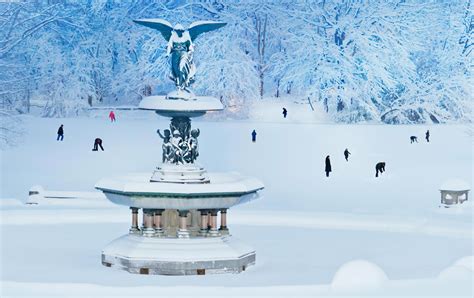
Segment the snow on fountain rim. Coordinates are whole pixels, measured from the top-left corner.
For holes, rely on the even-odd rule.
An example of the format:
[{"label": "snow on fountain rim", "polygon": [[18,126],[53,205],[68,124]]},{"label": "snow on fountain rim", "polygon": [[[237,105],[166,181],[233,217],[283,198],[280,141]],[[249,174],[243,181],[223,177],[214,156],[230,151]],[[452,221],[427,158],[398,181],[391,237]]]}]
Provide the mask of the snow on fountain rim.
[{"label": "snow on fountain rim", "polygon": [[123,176],[101,179],[94,187],[98,189],[107,192],[116,192],[139,195],[172,195],[182,197],[186,197],[199,195],[201,196],[205,195],[224,196],[241,195],[255,192],[263,189],[265,185],[257,179],[252,177],[247,177],[235,172],[230,172],[226,173],[209,173],[210,183],[178,183],[156,182],[150,182],[151,173],[134,173]]},{"label": "snow on fountain rim", "polygon": [[216,98],[208,96],[197,96],[193,99],[186,100],[182,99],[167,99],[166,96],[160,95],[156,96],[150,96],[146,97],[140,102],[139,107],[140,109],[161,111],[176,112],[197,112],[214,111],[218,111],[223,110],[223,106],[221,102]]}]

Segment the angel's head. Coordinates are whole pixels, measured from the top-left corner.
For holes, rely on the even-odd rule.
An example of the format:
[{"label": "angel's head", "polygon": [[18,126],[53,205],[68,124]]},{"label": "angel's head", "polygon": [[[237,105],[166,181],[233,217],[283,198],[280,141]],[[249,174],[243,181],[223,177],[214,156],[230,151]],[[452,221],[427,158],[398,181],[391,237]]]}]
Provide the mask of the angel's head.
[{"label": "angel's head", "polygon": [[173,29],[178,35],[180,37],[182,36],[185,30],[183,26],[182,25],[178,23],[178,24],[175,25]]}]

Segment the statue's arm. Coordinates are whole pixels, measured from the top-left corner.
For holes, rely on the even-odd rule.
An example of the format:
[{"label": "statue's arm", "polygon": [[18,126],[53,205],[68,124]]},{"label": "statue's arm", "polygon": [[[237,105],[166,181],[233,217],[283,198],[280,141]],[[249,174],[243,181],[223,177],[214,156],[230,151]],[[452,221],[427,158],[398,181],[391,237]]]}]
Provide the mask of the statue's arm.
[{"label": "statue's arm", "polygon": [[159,136],[163,139],[165,139],[165,138],[161,133],[159,129],[158,128],[157,132]]}]

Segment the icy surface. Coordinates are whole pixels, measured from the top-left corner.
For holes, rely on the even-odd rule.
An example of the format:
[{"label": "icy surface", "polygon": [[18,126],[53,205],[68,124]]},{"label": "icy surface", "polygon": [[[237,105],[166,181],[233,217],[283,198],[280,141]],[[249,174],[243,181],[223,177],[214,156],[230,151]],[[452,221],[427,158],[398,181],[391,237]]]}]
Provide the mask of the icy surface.
[{"label": "icy surface", "polygon": [[[103,118],[51,119],[23,117],[26,132],[18,146],[2,150],[1,205],[0,225],[2,241],[1,267],[2,295],[23,295],[63,296],[72,291],[79,296],[118,295],[133,296],[159,292],[164,295],[212,296],[221,294],[223,286],[229,295],[283,296],[294,297],[300,295],[338,295],[331,285],[339,268],[346,263],[358,259],[377,264],[389,279],[377,290],[380,295],[442,295],[450,297],[457,295],[472,296],[471,283],[466,278],[466,256],[472,256],[472,204],[464,204],[462,212],[456,208],[439,208],[439,185],[449,177],[455,176],[466,181],[472,181],[472,138],[463,126],[395,126],[359,125],[348,126],[261,122],[219,122],[193,121],[193,126],[201,129],[200,145],[202,154],[199,161],[209,171],[237,171],[244,175],[258,177],[265,185],[264,198],[229,210],[228,221],[231,233],[257,250],[257,264],[242,274],[190,277],[140,276],[103,267],[100,262],[100,251],[111,241],[126,233],[130,224],[130,209],[116,206],[102,198],[47,201],[33,206],[20,205],[14,199],[25,201],[31,185],[42,185],[46,190],[77,191],[93,191],[93,187],[100,178],[136,172],[152,172],[161,158],[161,140],[155,133],[156,129],[168,127],[168,120],[163,118],[137,119],[118,113],[116,123],[107,122],[108,111],[103,111]],[[432,136],[430,144],[421,140],[415,146],[409,143],[409,135],[421,135],[429,128]],[[376,180],[374,166],[379,160],[387,163],[386,172]],[[324,173],[324,156],[331,155],[333,171],[328,179]],[[104,152],[91,152],[95,136],[104,139]],[[55,141],[58,124],[65,124],[65,138],[63,142]],[[258,132],[256,144],[249,140],[252,129]],[[344,161],[343,152],[346,147],[351,151],[349,162]]]}]

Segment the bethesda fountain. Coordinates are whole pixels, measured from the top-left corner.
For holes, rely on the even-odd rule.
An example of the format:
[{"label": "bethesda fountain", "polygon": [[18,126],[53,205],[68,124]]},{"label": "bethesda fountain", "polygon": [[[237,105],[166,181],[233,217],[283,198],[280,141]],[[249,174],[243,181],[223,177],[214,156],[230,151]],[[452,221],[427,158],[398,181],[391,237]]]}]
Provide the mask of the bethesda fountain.
[{"label": "bethesda fountain", "polygon": [[[207,172],[205,168],[198,164],[200,130],[192,127],[190,118],[202,116],[209,111],[223,111],[223,105],[217,98],[206,96],[197,96],[188,88],[194,81],[196,70],[193,60],[194,45],[193,41],[202,33],[218,29],[227,24],[221,22],[205,21],[194,22],[186,29],[179,24],[173,27],[169,22],[161,19],[141,19],[133,22],[158,30],[167,41],[167,57],[170,56],[171,72],[170,78],[175,82],[176,90],[165,95],[145,97],[140,103],[140,109],[155,111],[158,115],[171,118],[169,129],[156,131],[163,140],[160,158],[161,162],[153,173],[139,173],[103,179],[94,186],[103,192],[108,199],[114,203],[130,207],[131,213],[131,225],[129,233],[111,242],[102,250],[102,264],[108,267],[116,267],[132,273],[147,274],[182,275],[200,275],[212,273],[240,272],[256,262],[256,251],[230,235],[227,225],[227,212],[230,207],[259,198],[259,191],[264,188],[263,184],[255,178],[243,176],[237,173],[217,173]],[[142,212],[142,225],[139,224],[139,211]],[[220,227],[217,226],[220,215]]]}]

